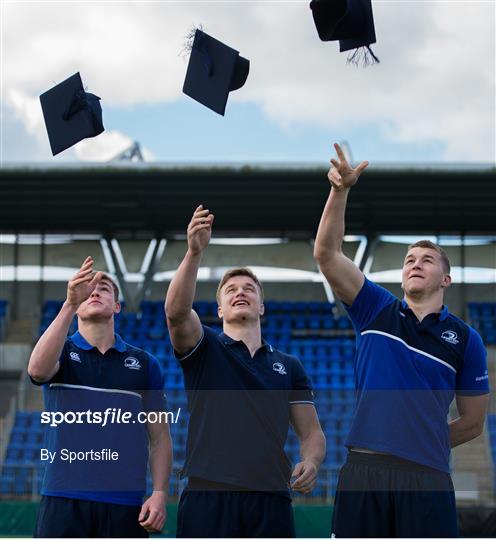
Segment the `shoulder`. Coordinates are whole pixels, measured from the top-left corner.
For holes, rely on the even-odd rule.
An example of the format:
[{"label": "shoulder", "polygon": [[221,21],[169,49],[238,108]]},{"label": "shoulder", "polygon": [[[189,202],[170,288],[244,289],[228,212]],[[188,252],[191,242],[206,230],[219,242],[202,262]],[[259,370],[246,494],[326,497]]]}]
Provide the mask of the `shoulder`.
[{"label": "shoulder", "polygon": [[300,359],[295,356],[286,353],[273,348],[273,351],[271,357],[273,363],[281,363],[289,371],[293,373],[299,373],[305,370]]},{"label": "shoulder", "polygon": [[360,319],[366,316],[369,318],[388,306],[395,303],[400,306],[401,301],[397,298],[388,290],[365,277],[363,285],[358,294],[351,305],[344,304],[344,305],[349,315]]},{"label": "shoulder", "polygon": [[475,329],[460,318],[450,313],[447,318],[444,327],[448,329],[443,331],[442,337],[446,340],[460,340],[464,349],[464,356],[470,356],[476,354],[485,354],[485,346],[481,336]]},{"label": "shoulder", "polygon": [[468,324],[463,320],[457,316],[451,313],[449,313],[447,318],[446,318],[444,326],[449,327],[452,331],[457,333],[457,337],[464,340],[467,346],[469,342],[474,340],[482,343],[482,339],[478,332],[474,328]]}]

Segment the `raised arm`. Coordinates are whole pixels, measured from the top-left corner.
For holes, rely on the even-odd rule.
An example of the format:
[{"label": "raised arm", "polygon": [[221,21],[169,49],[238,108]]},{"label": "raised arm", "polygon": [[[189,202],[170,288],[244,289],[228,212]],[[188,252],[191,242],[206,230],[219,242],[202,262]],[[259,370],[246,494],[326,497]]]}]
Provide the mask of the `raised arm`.
[{"label": "raised arm", "polygon": [[81,303],[89,297],[96,287],[102,276],[102,272],[93,273],[93,261],[92,257],[87,257],[76,275],[68,282],[67,297],[59,313],[38,341],[33,350],[28,365],[28,374],[37,382],[42,383],[51,379],[57,372],[59,368],[59,359],[72,321]]},{"label": "raised arm", "polygon": [[188,226],[187,235],[188,249],[169,286],[165,302],[165,309],[167,324],[174,349],[180,354],[190,352],[201,338],[202,330],[199,317],[192,308],[195,295],[197,275],[200,265],[203,252],[210,240],[214,215],[200,205],[196,209]]},{"label": "raised arm", "polygon": [[363,162],[353,169],[348,163],[340,146],[334,144],[339,160],[331,159],[332,166],[328,174],[328,178],[331,184],[331,190],[321,218],[314,246],[314,257],[324,275],[337,297],[350,306],[358,294],[364,282],[364,275],[356,265],[342,253],[342,246],[345,230],[345,212],[349,190],[357,181],[359,176],[368,165],[368,162]]}]

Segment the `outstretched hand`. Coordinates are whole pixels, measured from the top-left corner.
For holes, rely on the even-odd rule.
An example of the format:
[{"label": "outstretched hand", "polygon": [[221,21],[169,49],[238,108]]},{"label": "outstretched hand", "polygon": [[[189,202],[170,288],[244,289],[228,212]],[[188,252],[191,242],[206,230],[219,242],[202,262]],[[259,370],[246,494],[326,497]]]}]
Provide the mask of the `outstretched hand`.
[{"label": "outstretched hand", "polygon": [[66,302],[71,305],[77,307],[82,303],[87,300],[95,289],[104,274],[100,272],[93,273],[93,260],[91,256],[88,256],[84,261],[80,269],[71,279],[68,283],[67,294],[67,298]]},{"label": "outstretched hand", "polygon": [[339,160],[334,159],[330,159],[332,166],[328,174],[328,178],[333,188],[337,191],[342,191],[346,189],[350,189],[357,181],[360,175],[363,171],[369,165],[368,161],[364,161],[354,168],[349,164],[339,144],[335,143],[334,146]]},{"label": "outstretched hand", "polygon": [[212,226],[214,219],[214,215],[210,213],[208,209],[203,209],[203,205],[199,205],[196,209],[188,226],[187,233],[188,248],[190,252],[196,255],[202,252],[207,246],[210,240],[212,231]]}]

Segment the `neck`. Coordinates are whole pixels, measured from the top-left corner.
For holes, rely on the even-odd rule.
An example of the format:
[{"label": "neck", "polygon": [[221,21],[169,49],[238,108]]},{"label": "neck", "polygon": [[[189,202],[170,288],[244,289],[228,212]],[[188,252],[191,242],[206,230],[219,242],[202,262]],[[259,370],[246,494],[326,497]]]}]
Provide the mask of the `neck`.
[{"label": "neck", "polygon": [[419,321],[422,321],[424,317],[432,313],[438,313],[442,310],[443,304],[443,292],[439,291],[438,293],[428,296],[405,295],[405,300],[410,308],[414,313]]},{"label": "neck", "polygon": [[104,321],[78,320],[78,331],[88,343],[94,346],[103,354],[112,347],[115,341],[114,332],[114,322],[113,317]]},{"label": "neck", "polygon": [[223,326],[223,330],[225,334],[234,339],[243,341],[248,348],[252,357],[262,345],[260,321],[258,320],[248,323],[244,320],[242,323],[230,322],[229,323],[224,321]]}]

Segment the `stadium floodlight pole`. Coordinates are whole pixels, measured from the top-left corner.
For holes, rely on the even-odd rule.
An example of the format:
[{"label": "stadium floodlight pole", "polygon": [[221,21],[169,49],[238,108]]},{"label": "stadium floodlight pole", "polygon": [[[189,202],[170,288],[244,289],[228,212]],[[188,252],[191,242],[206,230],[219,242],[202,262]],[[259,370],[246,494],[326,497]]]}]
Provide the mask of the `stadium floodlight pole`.
[{"label": "stadium floodlight pole", "polygon": [[113,245],[111,239],[107,238],[104,238],[104,242],[106,243],[111,259],[115,268],[116,277],[123,297],[126,304],[126,312],[135,312],[138,306],[135,305],[134,300],[130,293],[126,283],[124,274],[122,270],[121,265],[118,258]]}]

